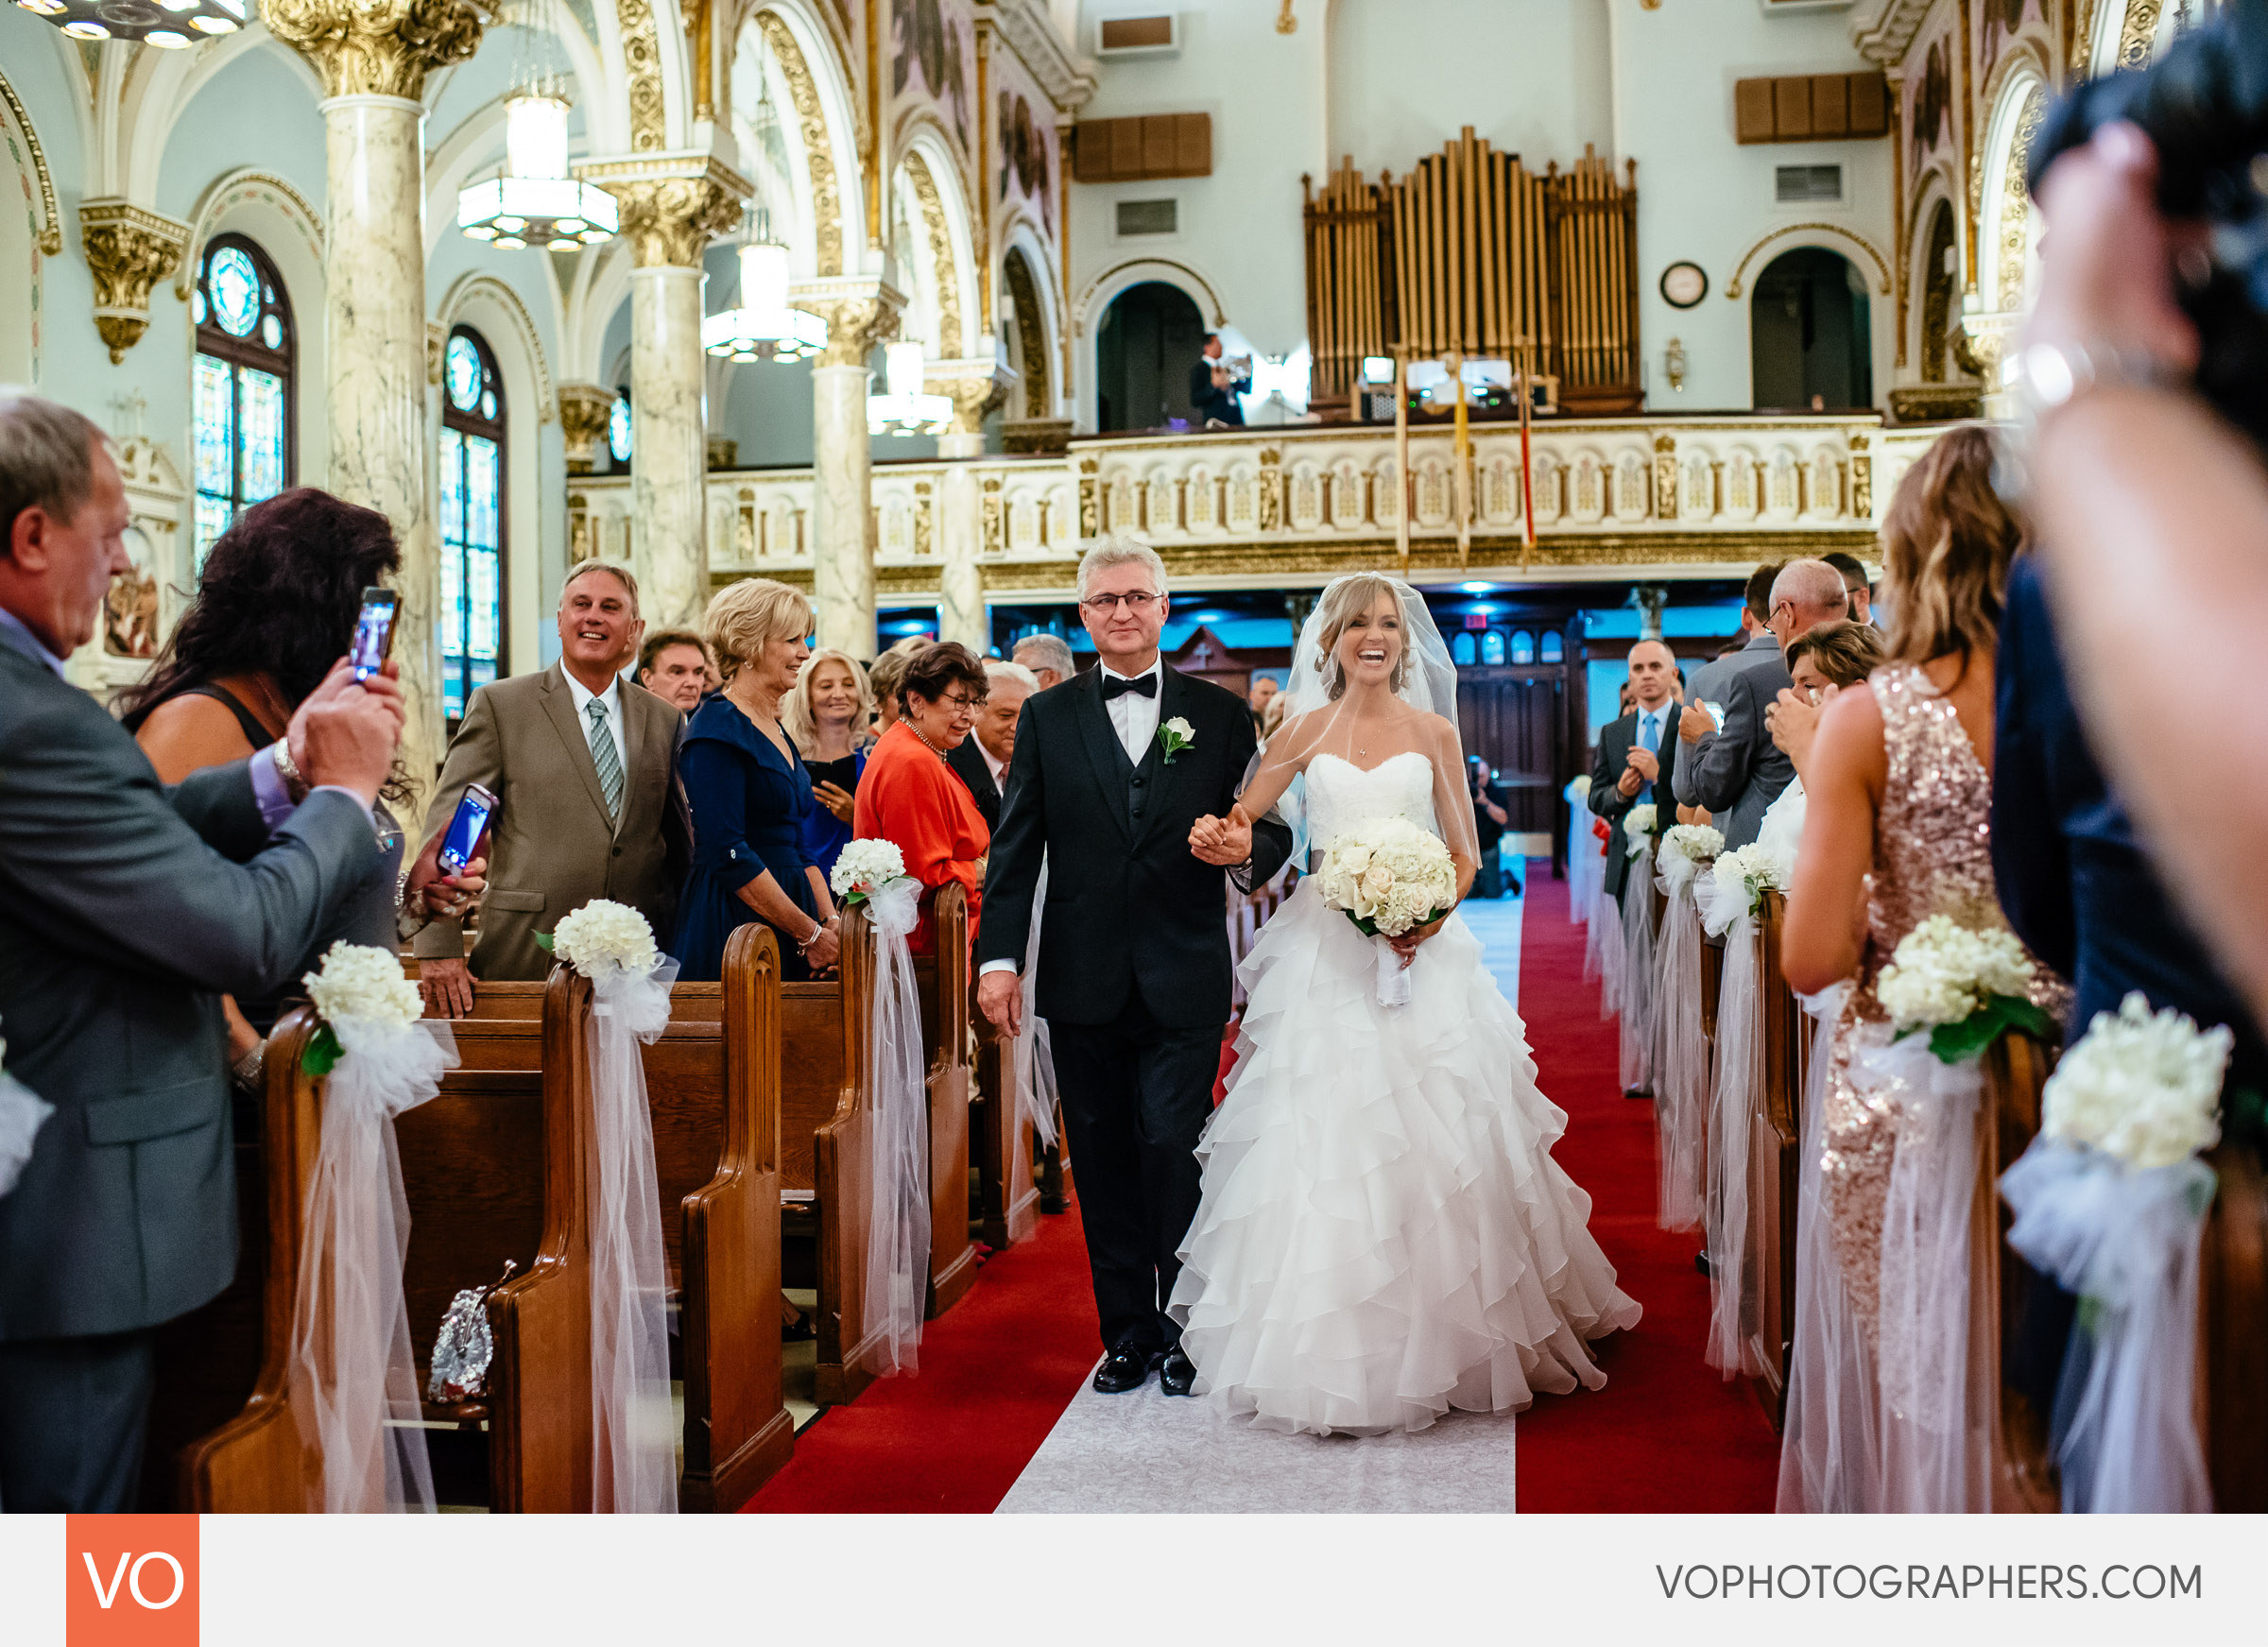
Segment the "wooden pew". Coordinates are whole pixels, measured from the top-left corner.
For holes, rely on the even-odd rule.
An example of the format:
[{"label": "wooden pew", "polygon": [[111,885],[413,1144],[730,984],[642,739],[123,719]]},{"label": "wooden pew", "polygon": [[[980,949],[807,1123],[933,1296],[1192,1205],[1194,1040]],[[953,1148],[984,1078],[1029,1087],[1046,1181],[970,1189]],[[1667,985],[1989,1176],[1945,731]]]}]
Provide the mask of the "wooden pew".
[{"label": "wooden pew", "polygon": [[1036,1230],[1041,1194],[1032,1170],[1033,1130],[1023,1112],[1015,1042],[972,1008],[969,1016],[977,1038],[971,1122],[978,1181],[976,1217],[984,1243],[998,1252],[1030,1237]]},{"label": "wooden pew", "polygon": [[925,1316],[934,1320],[956,1304],[975,1280],[979,1253],[970,1230],[969,1177],[971,1150],[971,970],[966,893],[956,883],[939,889],[930,901],[936,952],[914,963],[923,1021],[931,1177],[932,1258]]},{"label": "wooden pew", "polygon": [[[496,1344],[490,1399],[427,1414],[489,1431],[492,1508],[563,1510],[590,1507],[591,1441],[589,1310],[584,1194],[589,1107],[586,1076],[545,1086],[535,1066],[582,1067],[570,1054],[590,989],[563,968],[544,986],[520,986],[507,1001],[482,992],[489,1018],[462,1021],[456,1034],[465,1067],[448,1073],[438,1097],[397,1119],[396,1133],[412,1226],[404,1286],[421,1386],[440,1316],[456,1289],[493,1282],[507,1261],[534,1268],[490,1296]],[[319,1460],[305,1450],[289,1400],[288,1358],[306,1186],[319,1140],[321,1086],[300,1067],[317,1023],[307,1008],[284,1020],[271,1040],[264,1126],[266,1222],[260,1374],[243,1412],[185,1450],[179,1467],[184,1504],[194,1511],[302,1511],[319,1488]],[[483,1067],[504,1046],[524,1069]]]},{"label": "wooden pew", "polygon": [[1785,982],[1779,956],[1786,899],[1778,892],[1764,893],[1753,940],[1758,945],[1758,1032],[1762,1051],[1763,1081],[1751,1105],[1748,1192],[1751,1322],[1744,1322],[1752,1357],[1761,1369],[1757,1378],[1759,1394],[1777,1429],[1784,1422],[1788,1360],[1794,1327],[1797,1192],[1802,1127],[1802,1011]]},{"label": "wooden pew", "polygon": [[874,1337],[865,1305],[866,1262],[872,1227],[867,1177],[873,1123],[872,1089],[866,1052],[873,991],[872,932],[862,905],[844,914],[840,965],[836,980],[785,984],[781,990],[780,1183],[787,1283],[816,1288],[816,1398],[822,1406],[848,1402],[873,1380],[864,1364]]},{"label": "wooden pew", "polygon": [[1999,1177],[2026,1150],[2040,1125],[2042,1089],[2054,1061],[2053,1049],[2032,1037],[2012,1033],[1998,1041],[1984,1058],[1984,1148],[1981,1148],[1973,1238],[1989,1252],[1989,1283],[1984,1295],[1993,1307],[1990,1317],[1980,1316],[1972,1301],[1972,1330],[1984,1331],[1991,1345],[1991,1376],[2000,1397],[2000,1467],[1994,1485],[1994,1508],[2009,1513],[2053,1513],[2060,1508],[2059,1476],[2050,1451],[2049,1413],[2008,1375],[2007,1368],[2019,1356],[2018,1336],[2031,1330],[2032,1312],[2046,1305],[2048,1283],[2005,1244],[2014,1214],[1998,1192]]}]

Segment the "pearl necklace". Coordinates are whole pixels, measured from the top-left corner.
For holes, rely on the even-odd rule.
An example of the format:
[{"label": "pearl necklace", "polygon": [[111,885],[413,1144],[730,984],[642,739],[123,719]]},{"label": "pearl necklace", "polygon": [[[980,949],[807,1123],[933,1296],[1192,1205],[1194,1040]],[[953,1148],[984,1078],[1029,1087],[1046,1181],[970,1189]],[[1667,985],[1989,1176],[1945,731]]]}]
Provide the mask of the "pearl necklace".
[{"label": "pearl necklace", "polygon": [[939,749],[925,737],[912,722],[902,717],[901,722],[919,742],[941,761],[951,764],[946,751]]}]

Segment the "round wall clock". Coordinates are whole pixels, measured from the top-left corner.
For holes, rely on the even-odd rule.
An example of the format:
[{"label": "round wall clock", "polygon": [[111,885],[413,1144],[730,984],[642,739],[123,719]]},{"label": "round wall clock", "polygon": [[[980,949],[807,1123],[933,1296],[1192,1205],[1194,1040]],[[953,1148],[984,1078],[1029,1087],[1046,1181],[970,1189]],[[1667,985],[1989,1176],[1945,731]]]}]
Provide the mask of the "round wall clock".
[{"label": "round wall clock", "polygon": [[1690,261],[1681,261],[1670,265],[1660,275],[1659,292],[1665,301],[1678,309],[1690,309],[1700,303],[1709,291],[1708,276],[1699,266]]}]

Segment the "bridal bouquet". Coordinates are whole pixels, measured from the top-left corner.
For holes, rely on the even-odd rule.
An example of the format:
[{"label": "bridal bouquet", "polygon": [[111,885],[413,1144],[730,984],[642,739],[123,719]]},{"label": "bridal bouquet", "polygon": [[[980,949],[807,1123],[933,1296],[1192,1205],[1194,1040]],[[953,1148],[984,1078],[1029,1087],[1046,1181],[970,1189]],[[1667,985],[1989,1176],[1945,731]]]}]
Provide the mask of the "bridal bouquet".
[{"label": "bridal bouquet", "polygon": [[1900,941],[1876,984],[1877,1000],[1891,1019],[1898,1040],[1928,1029],[1931,1052],[1949,1066],[1978,1055],[2009,1029],[2019,1030],[2044,1039],[2054,1038],[2055,1024],[2026,994],[2037,972],[2017,937],[2004,928],[1969,929],[1942,914],[1925,920]]},{"label": "bridal bouquet", "polygon": [[1649,845],[1650,839],[1655,833],[1658,815],[1657,806],[1650,803],[1634,806],[1624,817],[1624,828],[1627,841],[1626,851],[1628,856],[1634,859]]},{"label": "bridal bouquet", "polygon": [[[1435,835],[1400,817],[1367,820],[1341,833],[1328,845],[1317,879],[1325,903],[1343,912],[1366,935],[1394,937],[1429,923],[1447,912],[1456,899],[1455,870],[1446,845]],[[1399,1004],[1408,1000],[1408,983],[1399,955],[1382,945],[1380,1004]]]},{"label": "bridal bouquet", "polygon": [[830,887],[847,907],[866,901],[906,878],[901,848],[887,839],[861,837],[846,843],[830,875]]},{"label": "bridal bouquet", "polygon": [[2118,1014],[2098,1013],[2085,1037],[2066,1053],[2042,1091],[2042,1131],[2000,1183],[2016,1216],[2007,1235],[2012,1247],[2082,1297],[2056,1411],[2055,1447],[2067,1510],[2106,1512],[2208,1511],[2213,1507],[2192,1407],[2202,1227],[2217,1186],[2213,1169],[2197,1157],[2219,1140],[2218,1106],[2234,1037],[2225,1026],[2207,1031],[2174,1010],[2156,1012],[2139,992],[2127,995]]}]

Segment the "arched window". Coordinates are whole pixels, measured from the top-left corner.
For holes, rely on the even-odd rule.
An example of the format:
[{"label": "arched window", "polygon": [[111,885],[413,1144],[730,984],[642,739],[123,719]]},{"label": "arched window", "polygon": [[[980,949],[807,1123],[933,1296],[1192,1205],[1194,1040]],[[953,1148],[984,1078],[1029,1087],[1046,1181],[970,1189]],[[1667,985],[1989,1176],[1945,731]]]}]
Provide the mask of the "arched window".
[{"label": "arched window", "polygon": [[632,456],[632,421],[627,386],[621,386],[610,410],[609,420],[609,446],[613,466],[627,466]]},{"label": "arched window", "polygon": [[442,551],[438,647],[441,660],[444,713],[453,730],[474,689],[505,674],[503,618],[505,594],[502,547],[506,506],[503,455],[507,415],[501,381],[491,352],[476,333],[460,326],[454,330],[445,348],[438,495]]},{"label": "arched window", "polygon": [[293,369],[295,341],[289,304],[272,266],[256,245],[239,234],[215,235],[206,248],[191,303],[196,334],[193,389],[196,568],[242,507],[271,496],[293,484],[296,466]]},{"label": "arched window", "polygon": [[1536,661],[1535,637],[1531,631],[1521,629],[1513,631],[1510,640],[1509,661],[1515,665],[1530,665]]},{"label": "arched window", "polygon": [[1476,649],[1473,636],[1470,631],[1461,630],[1452,635],[1450,643],[1452,663],[1459,666],[1471,666],[1476,661]]},{"label": "arched window", "polygon": [[1491,628],[1483,634],[1481,641],[1481,661],[1484,665],[1503,665],[1505,661],[1505,638],[1503,630]]},{"label": "arched window", "polygon": [[1558,663],[1564,661],[1564,638],[1557,630],[1548,630],[1543,632],[1541,640],[1541,661],[1546,663]]}]

